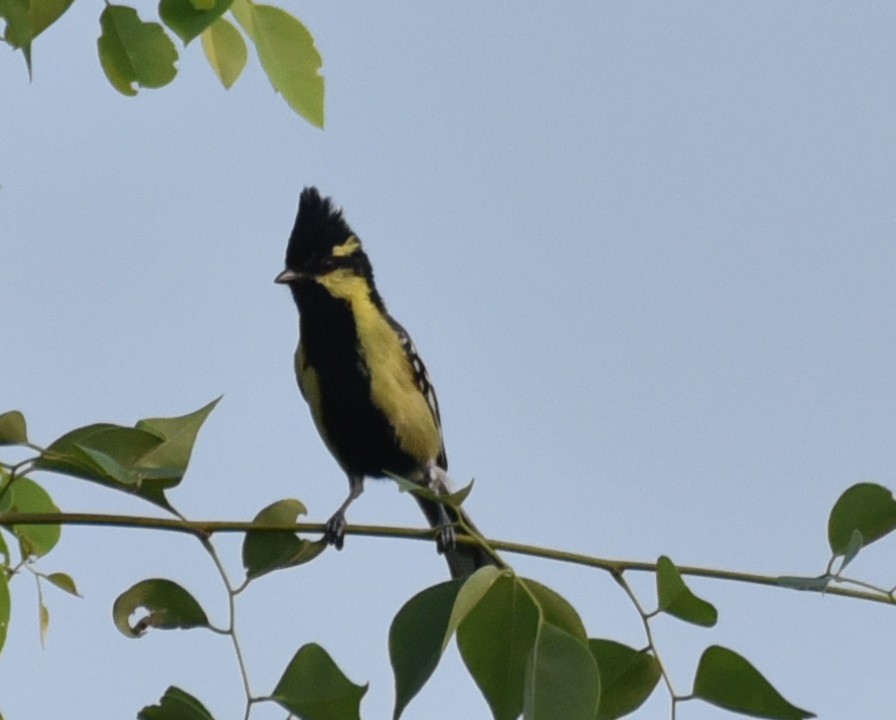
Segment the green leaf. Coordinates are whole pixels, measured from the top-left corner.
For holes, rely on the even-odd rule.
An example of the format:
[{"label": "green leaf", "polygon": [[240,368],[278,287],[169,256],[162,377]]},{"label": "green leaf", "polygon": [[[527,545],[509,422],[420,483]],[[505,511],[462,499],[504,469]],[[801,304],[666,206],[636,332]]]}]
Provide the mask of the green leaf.
[{"label": "green leaf", "polygon": [[209,27],[228,10],[233,0],[214,0],[209,3],[201,3],[202,7],[193,0],[160,0],[159,7],[159,15],[163,22],[187,45]]},{"label": "green leaf", "polygon": [[524,720],[594,720],[600,696],[600,678],[595,660],[586,645],[579,639],[550,624],[542,624],[527,664],[525,682],[523,716]]},{"label": "green leaf", "polygon": [[497,580],[508,573],[493,566],[486,566],[479,569],[464,580],[452,610],[442,643],[442,653],[447,646],[452,636],[461,623],[487,593]]},{"label": "green leaf", "polygon": [[611,640],[599,639],[589,639],[589,647],[600,671],[601,683],[601,696],[597,720],[614,720],[633,712],[643,704],[654,690],[661,676],[660,666],[655,656],[647,652],[641,651]]},{"label": "green leaf", "polygon": [[[259,532],[250,530],[246,533],[242,550],[242,559],[248,580],[254,579],[272,571],[302,564],[313,559],[327,548],[326,541],[312,542],[299,538],[296,534],[289,532]],[[303,504],[295,499],[286,499],[274,503],[260,511],[253,520],[253,524],[261,526],[282,526],[296,523],[298,516],[307,512]]]},{"label": "green leaf", "polygon": [[102,67],[113,87],[123,94],[130,96],[136,95],[135,85],[139,87],[154,88],[163,87],[173,80],[177,71],[175,65],[178,55],[176,48],[159,23],[141,21],[135,9],[125,6],[107,4],[100,17],[102,34],[98,40],[98,50]]},{"label": "green leaf", "polygon": [[2,556],[2,560],[0,570],[1,575],[3,568],[8,568],[11,562],[11,558],[8,547],[5,540],[1,534],[0,537],[0,556]]},{"label": "green leaf", "polygon": [[[496,720],[515,720],[523,710],[523,696],[526,679],[526,667],[540,627],[540,610],[522,584],[514,575],[501,573],[460,624],[457,631],[458,647],[465,664],[487,701]],[[464,586],[458,598],[459,603],[466,588]]]},{"label": "green leaf", "polygon": [[828,525],[828,539],[832,551],[836,556],[847,553],[854,530],[861,533],[862,545],[867,546],[896,529],[896,502],[891,491],[884,487],[873,483],[859,483],[846,490],[835,503],[830,515]]},{"label": "green leaf", "polygon": [[74,596],[81,597],[78,591],[75,583],[72,577],[65,573],[55,572],[46,576],[46,580],[58,588]]},{"label": "green leaf", "polygon": [[719,646],[711,646],[705,650],[699,661],[693,689],[694,696],[728,710],[758,717],[779,720],[799,720],[815,717],[812,713],[790,704],[778,692],[746,659],[729,649]]},{"label": "green leaf", "polygon": [[[119,596],[115,601],[113,607],[113,619],[117,628],[128,637],[140,637],[151,627],[163,629],[185,629],[210,626],[204,611],[192,595],[178,584],[166,579],[147,579],[136,584]],[[132,625],[129,618],[139,608],[143,608],[149,613]]]},{"label": "green leaf", "polygon": [[179,484],[187,468],[195,439],[202,424],[217,402],[217,400],[196,411],[176,418],[157,418],[140,420],[134,428],[105,423],[94,424],[71,431],[52,443],[38,459],[35,466],[39,469],[62,473],[92,481],[119,490],[135,494],[166,509],[171,509],[163,491]]},{"label": "green leaf", "polygon": [[246,44],[238,30],[223,17],[213,23],[201,36],[203,50],[210,65],[225,88],[229,89],[236,81],[246,65],[248,53]]},{"label": "green leaf", "polygon": [[35,38],[61,17],[69,8],[72,4],[74,0],[30,0],[30,12],[33,37]]},{"label": "green leaf", "polygon": [[580,640],[584,643],[587,639],[587,634],[579,614],[569,602],[553,590],[532,579],[526,578],[521,580],[536,600],[541,609],[543,622],[550,624]]},{"label": "green leaf", "polygon": [[234,0],[231,10],[239,23],[253,42],[262,65],[275,90],[282,95],[292,109],[316,127],[322,128],[324,123],[324,79],[320,73],[322,61],[311,34],[299,20],[281,9],[267,5],[259,5],[247,0]]},{"label": "green leaf", "polygon": [[395,679],[396,696],[393,720],[397,720],[408,704],[428,680],[437,666],[444,649],[443,643],[455,601],[463,584],[463,580],[451,580],[425,589],[410,599],[397,613],[390,628],[389,637],[389,653]]},{"label": "green leaf", "polygon": [[5,35],[3,39],[11,46],[16,49],[22,49],[30,79],[32,75],[31,46],[35,34],[29,8],[29,0],[0,0],[0,15],[6,22]]},{"label": "green leaf", "polygon": [[25,419],[23,414],[18,411],[9,411],[4,413],[0,414],[0,446],[22,444],[27,442],[27,432]]},{"label": "green leaf", "polygon": [[667,556],[661,556],[657,563],[657,589],[659,608],[669,614],[687,622],[706,627],[712,627],[717,621],[717,611],[711,604],[694,595],[684,582],[677,568]]},{"label": "green leaf", "polygon": [[357,685],[348,680],[329,655],[321,646],[311,643],[301,647],[290,662],[274,691],[272,697],[280,705],[303,720],[356,720],[360,718],[360,702],[369,687]]},{"label": "green leaf", "polygon": [[[19,478],[7,490],[5,504],[8,511],[24,513],[56,513],[60,511],[47,492],[39,485],[28,478]],[[49,524],[39,525],[21,524],[12,526],[12,531],[19,541],[23,558],[31,556],[41,557],[49,553],[58,542],[61,534],[60,525]]]},{"label": "green leaf", "polygon": [[843,558],[838,571],[840,573],[854,560],[863,546],[863,538],[862,533],[858,530],[853,530],[848,544],[843,554]]},{"label": "green leaf", "polygon": [[471,480],[467,485],[445,496],[444,502],[454,508],[460,508],[462,504],[473,490],[475,480]]},{"label": "green leaf", "polygon": [[144,707],[138,714],[138,720],[214,720],[213,717],[199,700],[177,687],[171,686],[166,691],[158,705]]},{"label": "green leaf", "polygon": [[0,654],[5,644],[9,626],[11,611],[11,599],[6,572],[0,571]]}]

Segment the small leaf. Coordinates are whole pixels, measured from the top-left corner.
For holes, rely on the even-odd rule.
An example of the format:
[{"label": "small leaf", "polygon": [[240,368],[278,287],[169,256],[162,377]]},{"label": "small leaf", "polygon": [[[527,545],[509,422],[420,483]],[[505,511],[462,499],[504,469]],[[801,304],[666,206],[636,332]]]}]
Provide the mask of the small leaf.
[{"label": "small leaf", "polygon": [[121,93],[130,96],[136,95],[135,86],[149,88],[163,87],[173,80],[177,71],[175,65],[178,55],[176,48],[159,23],[141,21],[135,9],[125,6],[107,4],[100,17],[102,33],[97,42],[101,64],[111,84]]},{"label": "small leaf", "polygon": [[600,696],[600,678],[595,660],[585,644],[580,640],[552,625],[542,624],[526,668],[523,716],[524,720],[594,720]]},{"label": "small leaf", "polygon": [[27,432],[25,419],[23,414],[18,411],[8,411],[0,415],[0,446],[22,444],[27,442]]},{"label": "small leaf", "polygon": [[852,561],[856,557],[863,546],[863,538],[862,533],[858,530],[853,530],[848,544],[843,555],[843,559],[839,567],[838,573],[841,573]]},{"label": "small leaf", "polygon": [[[127,637],[139,637],[151,627],[163,629],[185,629],[210,626],[205,612],[191,594],[178,584],[166,579],[147,579],[136,584],[119,596],[113,606],[113,618],[116,626]],[[140,619],[132,626],[129,618],[139,607],[148,611],[147,615]]]},{"label": "small leaf", "polygon": [[[14,483],[6,492],[6,505],[9,512],[32,513],[56,513],[60,511],[47,492],[39,485],[28,478],[20,477]],[[59,525],[50,524],[38,525],[23,524],[12,526],[12,531],[19,541],[23,558],[31,556],[42,557],[51,551],[59,541],[61,530]]]},{"label": "small leaf", "polygon": [[252,40],[264,70],[276,91],[282,95],[292,109],[314,126],[322,128],[324,123],[324,79],[320,74],[322,59],[314,43],[313,36],[301,22],[288,13],[276,7],[256,4],[248,0],[234,0],[231,9],[237,20]]},{"label": "small leaf", "polygon": [[657,563],[657,589],[659,608],[669,614],[687,622],[706,627],[712,627],[717,621],[717,611],[711,604],[694,595],[684,582],[677,568],[667,556],[661,556]]},{"label": "small leaf", "polygon": [[78,591],[75,583],[72,577],[65,573],[55,572],[46,576],[46,580],[58,588],[74,596],[81,597]]},{"label": "small leaf", "polygon": [[213,0],[209,3],[201,3],[202,7],[193,0],[160,0],[159,7],[159,15],[162,20],[186,45],[202,33],[227,11],[233,0]]},{"label": "small leaf", "polygon": [[[457,643],[465,665],[486,699],[496,720],[515,720],[523,710],[524,689],[526,681],[526,670],[541,622],[539,609],[521,582],[510,573],[501,573],[462,621],[457,629]],[[466,588],[466,583],[460,593],[456,604],[460,602]]]},{"label": "small leaf", "polygon": [[778,692],[746,659],[729,649],[719,646],[711,646],[705,650],[699,662],[694,684],[693,695],[724,709],[763,718],[778,720],[799,720],[815,717],[812,713],[790,704]]},{"label": "small leaf", "polygon": [[647,699],[656,687],[661,676],[660,666],[656,658],[650,653],[636,650],[623,644],[611,640],[597,639],[589,639],[589,648],[597,663],[601,679],[601,695],[597,720],[614,720],[637,710]]},{"label": "small leaf", "polygon": [[844,555],[848,550],[854,531],[861,533],[863,546],[867,546],[896,529],[896,502],[891,491],[884,487],[873,483],[859,483],[846,490],[835,503],[830,515],[828,525],[828,538],[832,552],[836,555]]},{"label": "small leaf", "polygon": [[50,619],[48,607],[41,601],[39,604],[39,623],[40,641],[41,647],[45,647],[46,639],[49,628]]},{"label": "small leaf", "polygon": [[775,580],[779,586],[796,590],[819,591],[823,590],[831,583],[831,576],[827,574],[816,577],[788,576],[780,576]]},{"label": "small leaf", "polygon": [[463,503],[472,491],[475,481],[471,480],[467,485],[449,494],[444,498],[444,502],[454,508],[460,508]]},{"label": "small leaf", "polygon": [[225,88],[229,89],[237,81],[247,62],[248,53],[246,44],[242,36],[234,26],[222,17],[217,20],[202,33],[201,37],[203,50],[210,65]]},{"label": "small leaf", "polygon": [[166,691],[158,705],[144,707],[138,714],[138,720],[214,720],[213,717],[199,700],[177,687],[171,686]]},{"label": "small leaf", "polygon": [[11,614],[11,598],[9,590],[7,574],[0,570],[0,652],[2,652],[6,640]]},{"label": "small leaf", "polygon": [[360,702],[369,687],[354,684],[345,676],[329,655],[321,646],[311,643],[301,647],[290,662],[274,691],[272,697],[280,705],[303,720],[356,720],[360,718]]},{"label": "small leaf", "polygon": [[555,626],[583,642],[588,638],[581,619],[577,611],[567,600],[551,589],[531,579],[526,578],[521,580],[536,600],[541,609],[543,622]]},{"label": "small leaf", "polygon": [[[310,561],[326,549],[326,542],[312,542],[299,538],[296,534],[289,532],[259,532],[250,530],[246,533],[242,550],[242,559],[248,580],[254,579],[272,571],[295,566]],[[261,526],[278,526],[295,524],[299,515],[307,512],[303,504],[295,499],[287,499],[276,502],[260,511],[253,520],[253,524]]]},{"label": "small leaf", "polygon": [[408,704],[424,685],[435,670],[443,652],[443,642],[456,598],[463,584],[463,580],[451,580],[425,589],[413,597],[399,610],[392,623],[389,634],[389,653],[395,679],[396,698],[393,720],[397,720]]},{"label": "small leaf", "polygon": [[176,485],[183,477],[187,469],[198,433],[208,416],[220,401],[219,397],[194,412],[179,417],[142,419],[136,425],[137,429],[150,432],[163,438],[164,442],[151,450],[141,459],[140,468],[145,475],[165,480]]}]

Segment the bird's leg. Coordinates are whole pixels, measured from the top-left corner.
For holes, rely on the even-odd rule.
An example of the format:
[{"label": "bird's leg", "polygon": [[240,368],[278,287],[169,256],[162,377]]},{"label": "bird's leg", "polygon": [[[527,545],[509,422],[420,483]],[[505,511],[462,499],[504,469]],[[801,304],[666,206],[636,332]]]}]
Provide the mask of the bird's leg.
[{"label": "bird's leg", "polygon": [[341,550],[344,543],[344,536],[346,524],[345,513],[352,502],[361,495],[364,489],[364,477],[359,475],[348,475],[350,489],[346,499],[327,522],[324,537],[327,543],[335,546],[337,550]]},{"label": "bird's leg", "polygon": [[[437,550],[442,553],[455,547],[456,541],[456,534],[454,524],[447,512],[445,505],[437,502],[438,521]],[[434,462],[427,463],[425,476],[429,489],[440,495],[449,493],[446,472]]]}]

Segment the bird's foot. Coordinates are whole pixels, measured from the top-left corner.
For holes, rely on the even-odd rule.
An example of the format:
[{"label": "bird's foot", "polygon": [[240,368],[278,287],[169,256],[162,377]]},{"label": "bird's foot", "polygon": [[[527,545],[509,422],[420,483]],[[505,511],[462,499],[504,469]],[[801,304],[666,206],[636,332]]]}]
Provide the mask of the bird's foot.
[{"label": "bird's foot", "polygon": [[448,550],[452,550],[456,545],[456,533],[454,525],[449,521],[437,527],[437,535],[436,539],[438,552],[442,554]]},{"label": "bird's foot", "polygon": [[343,549],[346,524],[344,513],[342,510],[338,511],[327,521],[324,536],[325,541],[329,544],[334,546],[338,550]]}]

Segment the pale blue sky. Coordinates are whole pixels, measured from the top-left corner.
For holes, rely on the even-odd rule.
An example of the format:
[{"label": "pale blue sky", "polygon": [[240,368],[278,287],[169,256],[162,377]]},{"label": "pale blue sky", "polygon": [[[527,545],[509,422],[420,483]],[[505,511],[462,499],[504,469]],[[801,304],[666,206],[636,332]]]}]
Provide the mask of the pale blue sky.
[{"label": "pale blue sky", "polygon": [[[173,86],[123,99],[105,81],[94,52],[101,3],[80,1],[34,45],[35,82],[29,85],[20,55],[0,53],[3,129],[0,133],[0,338],[0,407],[24,410],[35,442],[47,442],[76,425],[185,413],[225,394],[200,437],[191,472],[171,501],[191,518],[247,519],[276,498],[298,497],[323,521],[344,497],[346,481],[319,441],[291,374],[297,322],[289,292],[275,285],[300,188],[309,183],[334,196],[367,246],[386,303],[416,339],[440,394],[452,476],[478,480],[467,508],[488,535],[610,557],[651,560],[663,552],[677,562],[775,574],[818,574],[826,566],[826,515],[842,489],[865,479],[896,487],[896,128],[896,7],[867,3],[586,3],[550,4],[290,3],[317,39],[327,81],[327,129],[316,131],[287,110],[253,62],[232,92],[219,88],[196,42],[185,51]],[[117,594],[143,577],[167,576],[188,586],[221,624],[225,597],[197,543],[164,534],[70,528],[42,569],[71,571],[86,599],[47,594],[53,622],[46,650],[39,649],[33,584],[16,580],[13,624],[0,667],[0,707],[8,720],[44,717],[130,717],[174,683],[197,695],[220,720],[242,717],[241,683],[226,640],[206,632],[154,633],[139,641],[124,639],[111,624],[110,607]],[[662,618],[656,636],[679,693],[689,693],[697,657],[707,644],[722,643],[749,657],[791,701],[826,718],[881,716],[896,700],[891,670],[896,610],[836,598],[694,580],[691,586],[720,609],[720,624],[709,631]],[[346,548],[302,569],[263,578],[240,599],[239,619],[256,692],[269,690],[298,646],[319,641],[355,682],[371,682],[363,717],[388,717],[393,693],[386,643],[390,619],[410,595],[446,577],[444,562],[425,544],[348,537]],[[642,644],[639,620],[613,581],[599,573],[511,557],[518,568],[570,597],[592,635]],[[488,718],[488,709],[453,650],[405,718]],[[416,504],[384,482],[371,486],[349,515],[350,522],[421,525]],[[66,478],[44,477],[63,509],[145,513],[151,508]],[[853,573],[884,585],[894,584],[892,539],[860,556]],[[668,718],[668,702],[661,688],[636,718]],[[722,710],[689,704],[680,709],[681,720],[726,717]],[[220,543],[235,576],[240,574],[238,541]],[[283,718],[274,706],[256,709],[255,719]],[[652,605],[652,579],[642,578],[642,601]]]}]

